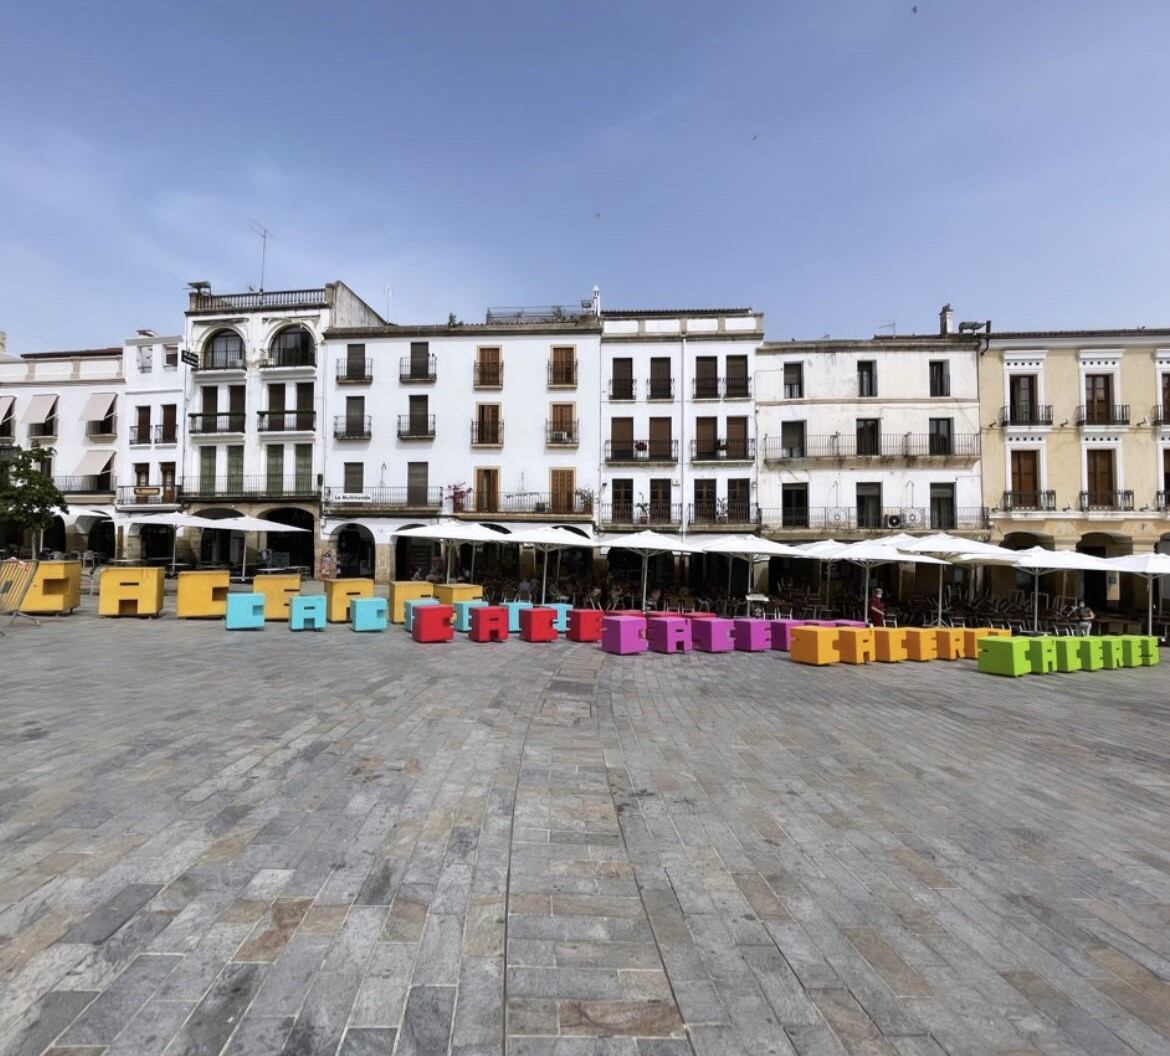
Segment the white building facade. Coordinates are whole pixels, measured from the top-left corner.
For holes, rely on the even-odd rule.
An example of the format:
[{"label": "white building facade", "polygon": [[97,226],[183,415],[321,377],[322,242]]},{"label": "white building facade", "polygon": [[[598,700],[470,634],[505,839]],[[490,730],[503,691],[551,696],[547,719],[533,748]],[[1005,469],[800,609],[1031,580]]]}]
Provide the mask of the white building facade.
[{"label": "white building facade", "polygon": [[877,533],[937,531],[985,533],[989,525],[982,495],[977,336],[950,334],[950,316],[945,314],[940,334],[853,340],[763,343],[758,352],[756,408],[760,437],[760,523],[765,533],[782,539],[846,538]]},{"label": "white building facade", "polygon": [[763,315],[746,308],[680,311],[603,311],[600,368],[601,424],[599,525],[606,530],[653,528],[657,530],[753,531],[757,520],[756,479],[756,436],[753,409],[753,382],[757,348],[763,336]]}]

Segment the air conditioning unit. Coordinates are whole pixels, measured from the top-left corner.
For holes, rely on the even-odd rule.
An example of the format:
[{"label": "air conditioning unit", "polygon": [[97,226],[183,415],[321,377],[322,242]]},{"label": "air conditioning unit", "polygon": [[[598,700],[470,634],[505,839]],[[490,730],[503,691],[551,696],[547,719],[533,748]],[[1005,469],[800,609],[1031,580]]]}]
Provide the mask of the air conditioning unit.
[{"label": "air conditioning unit", "polygon": [[917,527],[921,525],[923,517],[921,511],[914,509],[904,511],[904,518],[905,524],[909,527]]},{"label": "air conditioning unit", "polygon": [[891,529],[898,529],[902,527],[903,523],[903,519],[901,515],[895,514],[890,514],[885,516],[884,521],[884,527]]}]

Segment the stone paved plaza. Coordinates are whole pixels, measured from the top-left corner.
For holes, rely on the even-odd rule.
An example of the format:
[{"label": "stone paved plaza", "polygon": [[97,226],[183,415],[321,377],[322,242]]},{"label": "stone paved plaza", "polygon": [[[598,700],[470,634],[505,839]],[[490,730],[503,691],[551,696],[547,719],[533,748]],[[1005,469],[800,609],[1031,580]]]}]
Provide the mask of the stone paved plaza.
[{"label": "stone paved plaza", "polygon": [[523,1056],[911,1056],[1167,1054],[1170,1040],[1170,667],[1008,680],[979,675],[969,663],[804,669],[780,654],[617,658],[574,643],[416,646],[397,628],[385,634],[259,632],[230,634],[214,623],[97,620],[89,604],[78,616],[13,627],[0,643],[3,751],[0,755],[0,1052],[25,1056],[261,1056],[267,1054]]}]

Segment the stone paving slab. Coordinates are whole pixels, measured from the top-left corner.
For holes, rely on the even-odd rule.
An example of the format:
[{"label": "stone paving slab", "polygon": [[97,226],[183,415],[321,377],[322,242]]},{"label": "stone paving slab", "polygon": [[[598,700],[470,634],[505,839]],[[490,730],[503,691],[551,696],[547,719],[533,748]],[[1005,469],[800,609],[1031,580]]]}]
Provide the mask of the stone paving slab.
[{"label": "stone paving slab", "polygon": [[397,628],[381,635],[291,634],[276,623],[255,634],[227,634],[218,623],[97,620],[88,599],[77,616],[14,626],[0,643],[0,1056],[452,1056],[1082,1056],[1170,1054],[1170,680],[1162,668],[1004,680],[979,675],[969,662],[806,669],[779,653],[617,657],[574,643],[417,646]]}]

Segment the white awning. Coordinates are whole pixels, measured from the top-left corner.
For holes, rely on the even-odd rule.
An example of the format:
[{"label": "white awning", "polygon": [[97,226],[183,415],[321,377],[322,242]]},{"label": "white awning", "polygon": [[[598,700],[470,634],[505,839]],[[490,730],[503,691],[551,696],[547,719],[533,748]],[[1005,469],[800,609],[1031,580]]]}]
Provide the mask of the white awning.
[{"label": "white awning", "polygon": [[81,413],[80,420],[84,422],[97,421],[104,421],[110,414],[116,395],[112,393],[95,393],[90,396]]},{"label": "white awning", "polygon": [[41,394],[33,397],[22,419],[25,424],[43,424],[49,417],[58,398],[55,394]]},{"label": "white awning", "polygon": [[74,472],[75,476],[81,477],[98,476],[105,472],[114,456],[114,452],[104,451],[87,451]]},{"label": "white awning", "polygon": [[0,421],[5,420],[11,412],[15,397],[13,396],[0,395]]}]

